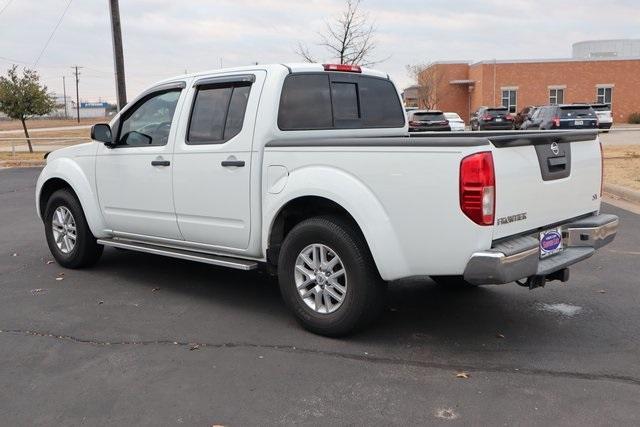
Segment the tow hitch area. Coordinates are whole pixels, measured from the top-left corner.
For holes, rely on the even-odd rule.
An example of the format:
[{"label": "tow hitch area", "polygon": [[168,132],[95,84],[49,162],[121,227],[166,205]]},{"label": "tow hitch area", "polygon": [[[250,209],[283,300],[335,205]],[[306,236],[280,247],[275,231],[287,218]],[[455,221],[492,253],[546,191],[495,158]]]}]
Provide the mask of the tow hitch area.
[{"label": "tow hitch area", "polygon": [[544,287],[547,282],[558,280],[562,282],[568,282],[570,275],[569,268],[564,268],[554,272],[547,275],[536,275],[528,277],[525,281],[515,281],[518,285],[529,288],[531,290],[540,287]]}]

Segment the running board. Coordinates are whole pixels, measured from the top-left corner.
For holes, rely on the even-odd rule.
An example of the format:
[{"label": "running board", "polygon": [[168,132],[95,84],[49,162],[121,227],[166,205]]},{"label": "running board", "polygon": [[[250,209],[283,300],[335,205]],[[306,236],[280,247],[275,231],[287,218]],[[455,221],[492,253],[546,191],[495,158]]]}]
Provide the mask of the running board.
[{"label": "running board", "polygon": [[112,239],[98,239],[97,243],[102,245],[158,255],[182,259],[203,263],[231,268],[243,270],[252,270],[258,268],[258,263],[253,261],[235,258],[226,257],[209,254],[178,249],[142,243]]}]

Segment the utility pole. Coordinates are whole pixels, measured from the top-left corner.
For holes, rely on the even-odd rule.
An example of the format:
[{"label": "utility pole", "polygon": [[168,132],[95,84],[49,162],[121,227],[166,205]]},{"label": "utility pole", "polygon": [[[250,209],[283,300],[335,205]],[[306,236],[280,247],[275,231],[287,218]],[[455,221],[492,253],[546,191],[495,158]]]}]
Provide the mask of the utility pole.
[{"label": "utility pole", "polygon": [[68,119],[67,100],[66,91],[66,86],[65,77],[64,75],[62,76],[63,82],[63,93],[64,103],[65,119]]},{"label": "utility pole", "polygon": [[110,10],[111,24],[113,45],[114,65],[116,84],[117,106],[119,112],[127,103],[124,67],[124,63],[122,41],[120,16],[118,0],[109,0]]},{"label": "utility pole", "polygon": [[80,114],[79,110],[80,106],[79,99],[79,68],[83,68],[78,66],[74,66],[75,71],[76,91],[76,102],[77,118],[77,122],[80,123]]}]

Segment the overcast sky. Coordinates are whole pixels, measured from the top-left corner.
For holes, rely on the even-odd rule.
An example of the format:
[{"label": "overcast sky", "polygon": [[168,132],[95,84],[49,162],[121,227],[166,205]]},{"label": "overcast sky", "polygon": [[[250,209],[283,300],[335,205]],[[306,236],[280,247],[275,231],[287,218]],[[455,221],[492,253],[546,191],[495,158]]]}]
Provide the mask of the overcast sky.
[{"label": "overcast sky", "polygon": [[[571,56],[571,42],[590,39],[640,37],[640,2],[633,0],[606,1],[598,0],[559,1],[497,0],[466,1],[446,0],[363,0],[362,7],[376,24],[377,58],[390,58],[376,67],[389,73],[402,88],[410,83],[405,71],[406,64],[444,60],[467,60],[566,57]],[[294,51],[298,41],[306,42],[322,60],[324,52],[313,45],[326,20],[343,10],[343,0],[120,0],[128,97],[132,98],[145,87],[160,79],[189,72],[254,63],[300,62]],[[51,90],[62,93],[62,75],[67,76],[67,94],[75,95],[70,66],[83,66],[80,84],[80,97],[91,102],[100,98],[111,101],[115,99],[110,28],[107,0],[74,0],[36,67]],[[12,63],[33,67],[69,0],[0,0],[0,69],[3,73]]]}]

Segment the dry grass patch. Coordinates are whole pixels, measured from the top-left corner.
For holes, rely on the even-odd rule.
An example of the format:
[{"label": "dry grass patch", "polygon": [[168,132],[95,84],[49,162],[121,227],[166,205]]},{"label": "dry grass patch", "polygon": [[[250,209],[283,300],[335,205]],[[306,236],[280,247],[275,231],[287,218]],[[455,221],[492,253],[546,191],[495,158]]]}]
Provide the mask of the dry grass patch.
[{"label": "dry grass patch", "polygon": [[[78,129],[74,130],[45,131],[36,133],[30,135],[32,144],[40,146],[45,145],[73,145],[84,142],[88,142],[90,139],[90,129]],[[26,146],[27,142],[26,139],[15,140],[11,141],[3,138],[24,138],[23,132],[13,132],[5,134],[0,134],[0,147],[11,147],[13,143],[16,146]],[[40,138],[70,138],[69,140],[59,139],[50,140],[42,139]],[[85,138],[83,139],[73,139],[75,138]]]},{"label": "dry grass patch", "polygon": [[44,156],[47,152],[39,152],[29,153],[19,152],[15,153],[15,157],[11,152],[0,152],[0,161],[10,161],[33,160],[43,160]]},{"label": "dry grass patch", "polygon": [[604,178],[606,183],[618,185],[636,190],[640,190],[640,145],[619,145],[617,146],[603,146],[604,152]]},{"label": "dry grass patch", "polygon": [[[83,137],[90,138],[90,129],[73,129],[71,130],[57,130],[45,131],[34,133],[30,133],[30,138],[37,140],[37,139],[55,137],[57,138],[62,137]],[[4,133],[0,134],[0,140],[3,140],[3,138],[25,138],[23,130],[13,132]]]},{"label": "dry grass patch", "polygon": [[45,152],[23,153],[21,152],[15,153],[15,157],[11,152],[0,152],[0,168],[7,167],[17,167],[40,166],[44,165],[45,161],[44,158]]},{"label": "dry grass patch", "polygon": [[[28,130],[34,129],[56,127],[74,126],[83,125],[91,125],[97,123],[108,123],[111,118],[98,117],[100,118],[82,118],[79,123],[74,119],[34,119],[26,121]],[[0,131],[11,130],[22,130],[22,125],[20,121],[12,120],[0,120]]]}]

